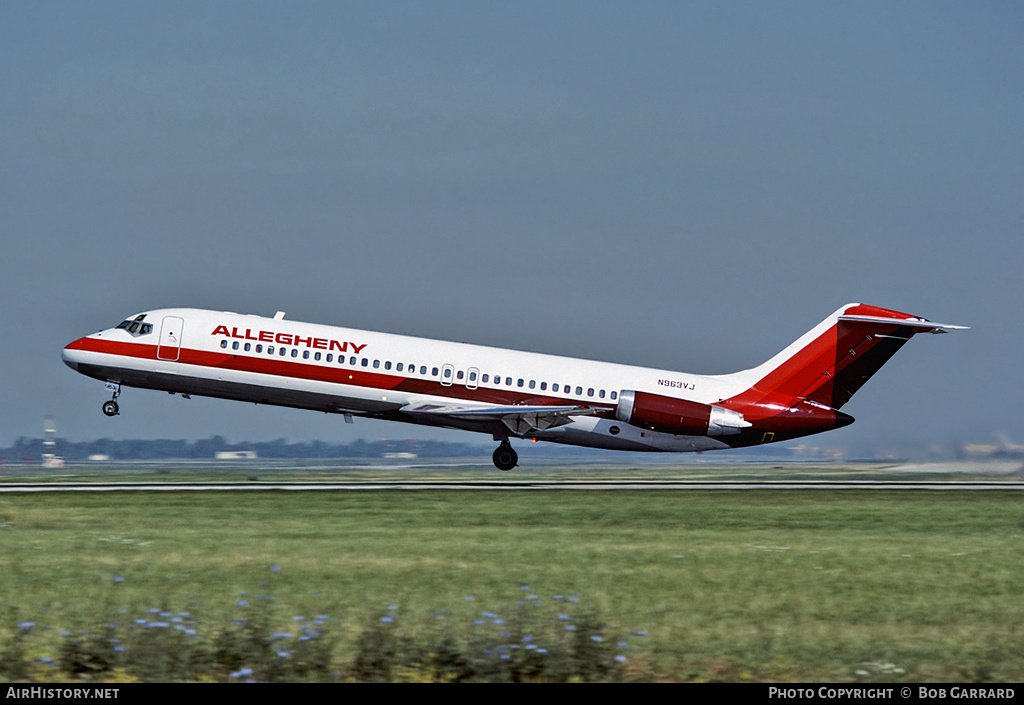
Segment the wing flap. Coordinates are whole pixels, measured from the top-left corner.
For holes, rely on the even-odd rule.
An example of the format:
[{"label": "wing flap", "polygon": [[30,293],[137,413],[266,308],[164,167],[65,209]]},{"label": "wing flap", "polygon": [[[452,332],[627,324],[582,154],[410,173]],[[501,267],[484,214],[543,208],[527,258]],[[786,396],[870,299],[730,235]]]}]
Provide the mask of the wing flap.
[{"label": "wing flap", "polygon": [[522,435],[571,423],[573,416],[590,416],[605,413],[605,409],[583,406],[526,406],[516,405],[498,406],[446,404],[428,401],[410,404],[400,408],[399,411],[413,416],[454,419],[462,421],[489,422],[501,422],[515,435]]}]

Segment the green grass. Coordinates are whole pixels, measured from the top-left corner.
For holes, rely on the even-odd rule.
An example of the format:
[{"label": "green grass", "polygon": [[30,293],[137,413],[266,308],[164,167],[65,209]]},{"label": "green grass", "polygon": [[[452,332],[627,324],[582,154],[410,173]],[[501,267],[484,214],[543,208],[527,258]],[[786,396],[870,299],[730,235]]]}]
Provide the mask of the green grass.
[{"label": "green grass", "polygon": [[676,680],[1022,680],[1024,671],[1024,508],[1015,492],[810,490],[792,491],[417,491],[229,493],[225,492],[4,495],[0,504],[0,654],[25,622],[33,622],[25,658],[55,657],[64,631],[98,623],[109,611],[129,617],[149,609],[187,610],[206,626],[207,637],[245,612],[237,603],[272,595],[272,619],[283,629],[297,616],[329,615],[336,640],[333,658],[343,673],[359,638],[391,606],[410,638],[429,639],[439,611],[462,634],[482,611],[512,610],[528,591],[542,613],[558,614],[570,595],[578,609],[594,613],[628,641],[625,677]]}]

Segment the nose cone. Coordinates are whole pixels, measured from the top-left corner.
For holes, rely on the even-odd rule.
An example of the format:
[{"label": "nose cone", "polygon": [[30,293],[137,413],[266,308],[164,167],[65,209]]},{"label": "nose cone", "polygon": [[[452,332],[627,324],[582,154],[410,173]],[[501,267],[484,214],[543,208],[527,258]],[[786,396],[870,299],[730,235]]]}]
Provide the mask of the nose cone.
[{"label": "nose cone", "polygon": [[62,359],[65,364],[75,371],[79,371],[78,365],[81,358],[81,351],[83,347],[83,343],[84,339],[79,339],[67,345],[62,352]]}]

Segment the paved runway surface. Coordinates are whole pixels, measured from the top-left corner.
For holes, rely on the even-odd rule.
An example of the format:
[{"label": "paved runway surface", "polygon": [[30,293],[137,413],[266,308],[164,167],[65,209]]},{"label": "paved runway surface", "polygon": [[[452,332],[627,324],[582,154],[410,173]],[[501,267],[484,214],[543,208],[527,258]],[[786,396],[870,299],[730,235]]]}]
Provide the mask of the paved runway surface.
[{"label": "paved runway surface", "polygon": [[144,492],[235,491],[345,491],[398,490],[585,490],[789,490],[812,489],[845,490],[878,490],[989,491],[1024,490],[1024,482],[992,481],[937,482],[831,481],[765,481],[761,482],[651,481],[592,480],[570,481],[494,481],[447,482],[427,481],[306,482],[291,482],[177,483],[98,482],[92,483],[0,483],[0,493],[79,492]]}]

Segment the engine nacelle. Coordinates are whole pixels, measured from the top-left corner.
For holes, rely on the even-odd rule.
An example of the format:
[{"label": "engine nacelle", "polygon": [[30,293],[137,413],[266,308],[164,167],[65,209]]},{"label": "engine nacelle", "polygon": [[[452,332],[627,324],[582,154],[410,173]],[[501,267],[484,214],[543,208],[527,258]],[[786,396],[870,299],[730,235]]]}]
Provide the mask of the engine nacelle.
[{"label": "engine nacelle", "polygon": [[739,413],[722,407],[632,390],[622,390],[616,409],[616,418],[623,422],[657,431],[678,435],[701,436],[717,436],[738,434],[741,430],[753,426]]}]

